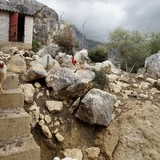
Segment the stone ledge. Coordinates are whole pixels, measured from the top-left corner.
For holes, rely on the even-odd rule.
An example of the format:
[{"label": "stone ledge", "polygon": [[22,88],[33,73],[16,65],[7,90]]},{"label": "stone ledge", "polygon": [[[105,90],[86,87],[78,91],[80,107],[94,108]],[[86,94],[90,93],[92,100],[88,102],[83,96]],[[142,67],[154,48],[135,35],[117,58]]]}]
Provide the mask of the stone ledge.
[{"label": "stone ledge", "polygon": [[4,93],[2,94],[0,94],[0,108],[6,108],[4,109],[15,108],[22,108],[24,105],[24,93],[20,92],[16,90],[7,90],[9,91],[4,91]]},{"label": "stone ledge", "polygon": [[30,133],[31,128],[30,127],[31,119],[30,115],[23,110],[24,109],[18,110],[8,110],[0,109],[0,140],[7,139],[11,137],[20,136],[29,135]]},{"label": "stone ledge", "polygon": [[0,141],[0,147],[1,145],[0,152],[0,160],[40,160],[40,149],[38,145],[37,145],[31,135],[27,137],[21,137],[12,139],[5,141]]}]

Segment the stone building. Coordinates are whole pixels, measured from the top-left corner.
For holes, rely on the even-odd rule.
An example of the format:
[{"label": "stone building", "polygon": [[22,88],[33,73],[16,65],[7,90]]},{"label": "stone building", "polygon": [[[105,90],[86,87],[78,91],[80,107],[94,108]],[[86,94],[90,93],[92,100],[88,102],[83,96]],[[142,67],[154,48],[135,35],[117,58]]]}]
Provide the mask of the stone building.
[{"label": "stone building", "polygon": [[34,13],[26,8],[23,4],[20,3],[15,6],[10,3],[9,3],[6,1],[0,1],[0,46],[6,45],[11,46],[16,46],[19,48],[29,49],[32,48],[32,44],[33,28],[33,17]]}]

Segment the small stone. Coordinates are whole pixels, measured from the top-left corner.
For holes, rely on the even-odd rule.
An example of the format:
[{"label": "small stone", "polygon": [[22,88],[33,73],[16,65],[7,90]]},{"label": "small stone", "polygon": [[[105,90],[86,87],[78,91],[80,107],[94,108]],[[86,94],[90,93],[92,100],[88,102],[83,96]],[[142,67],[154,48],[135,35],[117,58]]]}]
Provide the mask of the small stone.
[{"label": "small stone", "polygon": [[60,126],[60,122],[58,121],[57,120],[54,124],[54,126]]},{"label": "small stone", "polygon": [[116,115],[114,114],[112,114],[112,120],[114,120]]},{"label": "small stone", "polygon": [[54,112],[60,112],[63,108],[63,103],[60,101],[46,101],[46,106],[50,112],[56,113]]},{"label": "small stone", "polygon": [[134,83],[133,82],[133,87],[138,88],[140,86],[138,84]]},{"label": "small stone", "polygon": [[60,160],[60,158],[58,157],[56,157],[52,160]]},{"label": "small stone", "polygon": [[59,142],[63,142],[64,141],[64,137],[59,133],[58,132],[55,136]]},{"label": "small stone", "polygon": [[120,93],[122,89],[121,87],[114,83],[110,83],[109,86],[110,91],[112,91],[117,94],[118,93]]},{"label": "small stone", "polygon": [[50,116],[46,115],[44,117],[46,118],[44,118],[47,124],[51,123],[52,120]]},{"label": "small stone", "polygon": [[37,123],[41,126],[45,124],[45,121],[43,120],[41,120]]},{"label": "small stone", "polygon": [[138,95],[140,96],[138,97],[146,99],[150,97],[149,96],[142,93]]},{"label": "small stone", "polygon": [[85,151],[84,157],[86,157],[88,159],[93,159],[93,160],[98,158],[100,153],[100,148],[98,147],[92,147],[85,149]]},{"label": "small stone", "polygon": [[119,108],[115,109],[117,113],[121,113],[123,111]]},{"label": "small stone", "polygon": [[40,109],[35,102],[34,103],[29,109],[29,114],[32,118],[31,126],[32,124],[33,128],[39,120]]},{"label": "small stone", "polygon": [[129,81],[129,77],[126,75],[121,75],[120,78],[120,80],[128,83]]},{"label": "small stone", "polygon": [[152,84],[153,84],[157,81],[155,79],[151,78],[147,78],[146,81]]},{"label": "small stone", "polygon": [[114,105],[116,108],[122,105],[122,102],[119,100],[117,100],[117,101]]},{"label": "small stone", "polygon": [[40,88],[41,86],[41,84],[37,82],[33,85],[37,88]]},{"label": "small stone", "polygon": [[60,130],[57,128],[52,132],[55,134]]},{"label": "small stone", "polygon": [[148,89],[150,85],[148,82],[143,82],[142,80],[141,84],[140,84],[142,89]]},{"label": "small stone", "polygon": [[39,92],[36,97],[38,100],[38,98],[43,96],[43,93],[41,92]]},{"label": "small stone", "polygon": [[20,84],[20,89],[21,87],[24,92],[25,97],[25,101],[28,103],[32,103],[33,102],[33,98],[35,91],[35,89],[32,84],[22,84],[21,86]]},{"label": "small stone", "polygon": [[42,132],[44,133],[47,138],[52,138],[52,135],[48,127],[48,126],[45,125],[41,125]]},{"label": "small stone", "polygon": [[66,100],[63,100],[63,105],[68,106],[68,104]]},{"label": "small stone", "polygon": [[50,96],[50,93],[48,89],[46,91],[46,95],[49,96]]}]

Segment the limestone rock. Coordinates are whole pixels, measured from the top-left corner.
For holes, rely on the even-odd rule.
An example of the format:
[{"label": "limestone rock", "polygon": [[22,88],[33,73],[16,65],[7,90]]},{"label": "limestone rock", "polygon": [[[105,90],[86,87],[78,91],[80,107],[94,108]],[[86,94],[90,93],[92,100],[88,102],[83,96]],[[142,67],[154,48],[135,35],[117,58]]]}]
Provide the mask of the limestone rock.
[{"label": "limestone rock", "polygon": [[41,86],[41,84],[37,82],[33,85],[37,88],[40,88]]},{"label": "limestone rock", "polygon": [[25,101],[28,103],[32,103],[33,102],[33,98],[35,91],[35,89],[32,84],[22,84],[21,86],[20,84],[20,89],[21,87],[24,92],[25,97]]},{"label": "limestone rock", "polygon": [[121,70],[117,68],[113,65],[111,61],[107,60],[101,63],[95,63],[95,65],[88,67],[93,70],[93,69],[97,71],[101,71],[100,70],[105,72],[106,73],[120,74],[121,72]]},{"label": "limestone rock", "polygon": [[[59,52],[56,56],[55,59],[59,62],[57,63],[62,64],[63,63],[66,58],[67,60],[67,56],[66,53]],[[70,58],[70,60],[71,60],[71,59]]]},{"label": "limestone rock", "polygon": [[9,72],[7,72],[6,78],[2,83],[3,88],[4,90],[13,89],[17,89],[19,85],[19,78],[17,74]]},{"label": "limestone rock", "polygon": [[8,70],[9,70],[13,72],[20,73],[24,73],[26,70],[26,63],[24,59],[20,56],[18,55],[16,55],[12,57],[9,62],[7,66]]},{"label": "limestone rock", "polygon": [[148,57],[145,61],[145,67],[147,70],[147,72],[148,76],[152,76],[154,78],[160,78],[160,52],[157,53],[152,55]]},{"label": "limestone rock", "polygon": [[115,101],[116,101],[116,97],[104,91],[97,89],[93,89],[89,91],[82,100],[78,112],[77,110],[76,117],[77,117],[81,120],[90,124],[97,124],[107,126],[110,122],[112,117],[112,113]]},{"label": "limestone rock", "polygon": [[48,54],[49,55],[53,58],[55,58],[55,57],[57,54],[58,49],[59,49],[58,45],[57,45],[53,43],[52,43],[47,46],[45,46],[37,52],[37,54],[39,57],[43,57],[43,56]]},{"label": "limestone rock", "polygon": [[82,76],[82,78],[72,71],[66,68],[62,68],[61,67],[57,68],[50,70],[46,78],[46,83],[48,87],[52,87],[53,91],[53,94],[52,94],[54,98],[60,99],[64,100],[69,98],[72,97],[78,98],[79,97],[83,96],[91,87],[91,82],[90,78],[86,78],[85,80]]},{"label": "limestone rock", "polygon": [[125,159],[126,160],[138,160],[142,159],[149,160],[156,160],[160,159],[160,149],[159,151],[160,145],[160,108],[157,106],[149,102],[145,102],[142,107],[138,107],[137,109],[131,110],[126,113],[124,113],[117,119],[111,122],[111,123],[107,129],[105,129],[98,134],[95,142],[97,147],[98,146],[99,146],[106,156],[105,158],[108,159],[121,160]]},{"label": "limestone rock", "polygon": [[45,70],[40,64],[36,64],[35,66],[30,67],[27,71],[24,76],[24,80],[28,82],[31,81],[38,80],[39,79],[44,78],[48,75],[47,74]]},{"label": "limestone rock", "polygon": [[47,138],[52,138],[52,134],[49,129],[48,126],[44,125],[41,125],[41,127],[42,131]]},{"label": "limestone rock", "polygon": [[115,93],[120,93],[122,89],[120,86],[114,83],[109,83],[109,87],[110,91],[113,91]]},{"label": "limestone rock", "polygon": [[34,66],[38,64],[43,65],[41,66],[45,69],[49,69],[48,70],[53,68],[54,67],[59,67],[59,63],[48,54],[44,55],[43,57],[41,57],[35,61],[33,61],[29,64],[32,66]]},{"label": "limestone rock", "polygon": [[45,115],[45,117],[44,118],[47,124],[51,123],[52,120],[50,116],[49,115]]},{"label": "limestone rock", "polygon": [[59,133],[58,132],[55,136],[59,142],[63,142],[64,141],[64,137]]},{"label": "limestone rock", "polygon": [[34,128],[35,126],[39,120],[40,110],[40,109],[35,102],[34,103],[29,109],[29,113],[32,118],[31,126],[32,125]]},{"label": "limestone rock", "polygon": [[74,149],[65,149],[65,150],[60,152],[59,154],[63,157],[70,157],[74,159],[81,160],[83,159],[83,155],[81,150],[77,148],[72,148]]},{"label": "limestone rock", "polygon": [[51,113],[59,112],[63,109],[63,105],[62,101],[46,101],[46,106]]},{"label": "limestone rock", "polygon": [[89,147],[91,148],[87,148],[85,149],[83,154],[84,156],[83,160],[98,160],[98,159],[100,152],[100,148],[98,147]]}]

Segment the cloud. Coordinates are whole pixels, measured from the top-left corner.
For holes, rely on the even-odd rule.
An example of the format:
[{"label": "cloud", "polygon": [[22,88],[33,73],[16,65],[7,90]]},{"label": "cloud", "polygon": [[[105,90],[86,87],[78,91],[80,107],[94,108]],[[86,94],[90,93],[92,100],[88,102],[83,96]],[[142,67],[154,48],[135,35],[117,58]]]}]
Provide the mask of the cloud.
[{"label": "cloud", "polygon": [[129,0],[131,1],[125,0],[56,0],[52,1],[48,0],[37,0],[43,3],[54,9],[59,15],[59,17],[63,13],[62,19],[67,20],[76,25],[78,29],[82,32],[84,27],[84,32],[87,37],[93,39],[101,41],[107,40],[108,33],[117,27],[123,27],[128,29],[146,31],[160,31],[160,17],[159,19],[160,12],[159,8],[160,4],[160,0],[151,0],[153,1],[145,0]]}]

